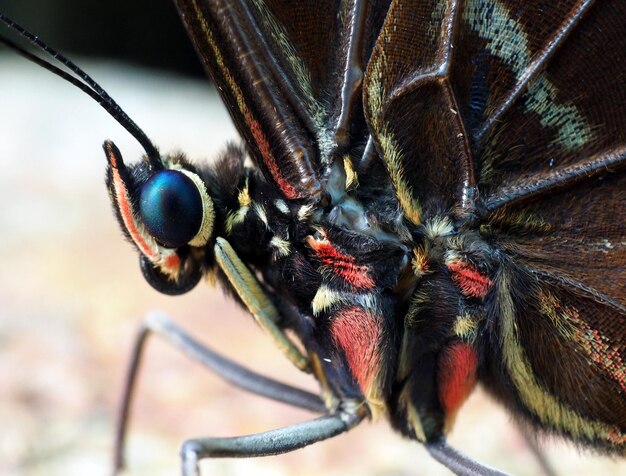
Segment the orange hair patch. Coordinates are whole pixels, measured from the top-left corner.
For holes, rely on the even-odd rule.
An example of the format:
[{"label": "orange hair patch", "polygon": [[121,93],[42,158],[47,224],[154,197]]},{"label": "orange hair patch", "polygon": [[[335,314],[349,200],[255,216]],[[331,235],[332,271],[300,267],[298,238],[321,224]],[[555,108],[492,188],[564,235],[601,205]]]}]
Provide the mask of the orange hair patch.
[{"label": "orange hair patch", "polygon": [[483,299],[486,296],[492,285],[492,281],[473,266],[465,262],[458,260],[454,260],[448,264],[448,269],[450,270],[452,278],[465,296]]},{"label": "orange hair patch", "polygon": [[467,397],[475,385],[478,361],[477,355],[474,349],[468,344],[463,342],[458,341],[445,347],[440,354],[438,362],[438,390],[440,402],[447,416],[453,416]]},{"label": "orange hair patch", "polygon": [[356,264],[356,259],[352,256],[346,254],[337,249],[328,239],[317,240],[309,235],[307,242],[322,263],[323,267],[358,289],[372,289],[375,285],[374,281],[370,274],[367,266]]},{"label": "orange hair patch", "polygon": [[380,361],[380,338],[381,334],[380,321],[375,315],[358,306],[353,306],[339,310],[333,317],[330,330],[335,343],[343,350],[352,373],[362,391],[366,394],[379,367]]}]

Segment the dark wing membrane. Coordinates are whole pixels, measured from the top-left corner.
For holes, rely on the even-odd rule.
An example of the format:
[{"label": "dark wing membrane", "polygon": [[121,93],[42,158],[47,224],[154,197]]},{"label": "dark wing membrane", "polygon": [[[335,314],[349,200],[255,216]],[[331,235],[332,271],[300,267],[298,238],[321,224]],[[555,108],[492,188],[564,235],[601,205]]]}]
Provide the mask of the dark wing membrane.
[{"label": "dark wing membrane", "polygon": [[[593,290],[622,306],[626,306],[626,173],[616,173],[592,179],[572,189],[553,193],[519,203],[512,203],[492,213],[486,226],[498,241],[498,246],[519,262],[532,269],[578,283],[581,289]],[[626,333],[626,320],[621,328]]]},{"label": "dark wing membrane", "polygon": [[482,379],[505,400],[545,429],[550,429],[604,450],[626,454],[626,308],[626,173],[614,173],[590,179],[572,189],[554,191],[550,194],[508,204],[493,213],[483,231],[495,237],[507,263],[496,282],[498,291],[491,310],[493,358]]},{"label": "dark wing membrane", "polygon": [[[268,11],[284,29],[285,35],[293,46],[293,50],[300,58],[309,78],[312,95],[323,104],[323,110],[316,110],[309,113],[314,120],[310,126],[313,130],[323,130],[332,147],[322,156],[322,161],[331,160],[335,147],[340,150],[336,153],[345,153],[352,146],[367,141],[362,112],[361,95],[362,77],[374,43],[387,11],[390,0],[342,0],[299,2],[280,0],[268,0],[266,6]],[[284,49],[284,44],[276,44],[277,60],[283,64],[283,71],[289,71],[289,51]],[[302,101],[304,89],[296,96],[296,101]]]},{"label": "dark wing membrane", "polygon": [[508,202],[583,181],[588,177],[621,167],[626,161],[626,35],[626,3],[620,0],[547,2],[543,1],[504,1],[468,0],[464,10],[455,75],[458,95],[472,138],[472,151],[476,166],[477,181],[487,209],[494,210]]},{"label": "dark wing membrane", "polygon": [[592,6],[594,0],[568,0],[557,2],[550,2],[534,0],[519,2],[512,0],[466,0],[461,13],[459,33],[455,45],[455,58],[453,64],[453,72],[455,91],[472,141],[474,154],[479,156],[485,135],[499,123],[503,113],[513,105],[525,91],[529,83],[539,75],[551,58],[567,39],[572,31]]},{"label": "dark wing membrane", "polygon": [[607,452],[626,454],[626,340],[625,335],[626,309],[610,299],[582,286],[580,282],[566,280],[549,272],[538,271],[512,265],[506,272],[502,272],[496,281],[497,298],[487,316],[493,327],[488,335],[491,340],[486,361],[481,371],[481,380],[510,407],[537,425],[541,430],[566,435],[578,442],[587,444]]},{"label": "dark wing membrane", "polygon": [[454,39],[460,19],[461,1],[429,0],[393,1],[368,65],[364,85],[364,106],[368,122],[378,151],[386,166],[407,219],[414,224],[419,224],[430,210],[455,208],[461,210],[471,207],[474,191],[473,175],[467,137],[453,89],[450,76]]},{"label": "dark wing membrane", "polygon": [[611,452],[626,453],[626,176],[624,166],[626,162],[626,3],[621,1],[581,2],[520,2],[472,0],[466,4],[459,41],[459,63],[455,63],[459,98],[472,140],[478,186],[484,201],[485,220],[481,231],[498,244],[504,265],[496,280],[496,296],[488,306],[492,328],[490,358],[481,379],[510,405],[543,427]]},{"label": "dark wing membrane", "polygon": [[368,139],[363,131],[352,139],[349,125],[363,115],[356,99],[360,94],[362,72],[386,8],[387,2],[331,0],[300,2],[269,0],[177,0],[177,6],[207,70],[213,78],[238,128],[267,177],[273,181],[288,199],[301,198],[314,201],[320,196],[320,173],[331,165],[338,148],[347,148],[351,139],[364,142]]},{"label": "dark wing membrane", "polygon": [[[385,163],[407,218],[417,224],[432,210],[451,209],[461,215],[484,209],[491,211],[512,200],[575,183],[623,165],[626,155],[626,70],[623,65],[626,46],[626,3],[619,1],[566,0],[561,2],[497,0],[419,0],[393,2],[369,63],[365,79],[364,102],[366,116],[379,153]],[[479,194],[484,207],[473,203]]]}]

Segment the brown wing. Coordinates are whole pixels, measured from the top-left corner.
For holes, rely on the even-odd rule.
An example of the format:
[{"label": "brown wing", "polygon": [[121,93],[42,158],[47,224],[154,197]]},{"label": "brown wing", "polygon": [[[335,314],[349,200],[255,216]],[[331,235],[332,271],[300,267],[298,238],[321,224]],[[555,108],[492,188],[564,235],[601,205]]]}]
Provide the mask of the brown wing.
[{"label": "brown wing", "polygon": [[498,298],[491,308],[493,358],[484,377],[487,384],[506,400],[544,428],[555,430],[603,449],[624,453],[626,438],[626,243],[624,237],[624,218],[626,214],[626,176],[622,173],[589,180],[572,190],[508,205],[492,215],[491,230],[497,236],[508,263],[496,281]]},{"label": "brown wing", "polygon": [[364,83],[364,110],[379,154],[386,165],[407,220],[418,225],[444,210],[453,214],[460,229],[467,223],[481,223],[480,233],[497,249],[503,266],[495,280],[494,300],[488,303],[487,363],[480,377],[509,404],[543,427],[607,449],[624,452],[626,424],[626,348],[625,247],[626,73],[626,3],[615,0],[596,2],[586,1],[432,0],[393,2],[370,61]]},{"label": "brown wing", "polygon": [[[487,106],[488,111],[494,110],[478,128],[476,134],[476,148],[480,153],[480,162],[477,171],[488,209],[492,210],[509,201],[567,185],[624,163],[626,156],[626,108],[624,54],[625,41],[622,33],[626,27],[626,5],[618,1],[604,1],[588,6],[591,2],[553,2],[563,9],[562,13],[545,11],[544,17],[557,19],[548,26],[553,30],[546,37],[546,44],[538,56],[539,62],[532,77],[516,95],[516,87],[511,87],[507,99],[496,106]],[[511,26],[520,43],[529,45],[534,36],[532,23],[519,16]],[[507,52],[502,61],[515,64],[512,53]],[[522,47],[515,57],[530,55]],[[526,72],[522,70],[514,74],[524,79]],[[567,36],[559,33],[572,25]],[[542,56],[543,50],[548,50],[549,54]],[[514,20],[509,16],[506,20],[510,23]]]},{"label": "brown wing", "polygon": [[177,0],[178,9],[208,72],[212,77],[241,134],[247,142],[253,155],[269,179],[275,182],[285,197],[316,201],[320,194],[320,176],[339,153],[344,153],[351,143],[368,140],[359,103],[362,72],[388,2],[335,0],[322,0],[313,2],[220,0]]},{"label": "brown wing", "polygon": [[404,2],[393,1],[371,57],[364,82],[364,104],[366,116],[379,154],[386,166],[407,219],[414,224],[420,224],[431,209],[443,207],[447,209],[470,207],[475,189],[468,140],[451,80],[450,73],[453,56],[453,41],[458,33],[461,1],[413,0]]},{"label": "brown wing", "polygon": [[[485,198],[489,231],[509,262],[497,281],[499,303],[492,309],[497,337],[493,344],[495,355],[502,358],[492,363],[488,384],[544,429],[556,431],[605,450],[624,452],[626,441],[626,231],[626,104],[624,93],[626,81],[625,53],[626,3],[610,2],[557,2],[543,10],[544,22],[530,22],[539,15],[531,9],[546,6],[536,2],[525,3],[529,8],[503,10],[498,21],[478,11],[473,16],[470,36],[476,44],[491,40],[488,23],[508,26],[518,45],[510,50],[499,48],[502,67],[520,64],[519,58],[537,58],[539,65],[521,90],[510,75],[503,80],[495,96],[487,96],[474,111],[473,136],[479,191]],[[523,78],[528,75],[521,65],[512,69],[513,78]],[[545,31],[544,44],[534,41]],[[495,5],[504,8],[505,1]]]}]

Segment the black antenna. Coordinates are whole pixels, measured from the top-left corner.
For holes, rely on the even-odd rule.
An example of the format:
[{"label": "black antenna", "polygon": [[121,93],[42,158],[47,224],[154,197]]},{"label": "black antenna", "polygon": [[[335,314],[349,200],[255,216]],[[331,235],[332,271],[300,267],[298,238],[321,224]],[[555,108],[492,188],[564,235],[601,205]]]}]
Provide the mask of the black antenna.
[{"label": "black antenna", "polygon": [[48,61],[28,51],[24,48],[6,37],[0,34],[0,42],[15,51],[19,54],[72,84],[91,97],[104,109],[138,141],[144,149],[151,164],[156,169],[162,168],[159,151],[147,136],[97,82],[73,62],[46,44],[36,36],[0,12],[0,20],[9,28],[28,40],[39,49],[70,70],[75,76],[67,72]]}]

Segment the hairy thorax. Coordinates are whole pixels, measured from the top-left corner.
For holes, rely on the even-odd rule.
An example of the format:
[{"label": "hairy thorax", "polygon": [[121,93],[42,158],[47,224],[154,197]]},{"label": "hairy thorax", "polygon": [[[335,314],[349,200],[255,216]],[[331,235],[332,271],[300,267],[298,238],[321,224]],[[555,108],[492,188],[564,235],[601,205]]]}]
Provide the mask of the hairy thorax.
[{"label": "hairy thorax", "polygon": [[366,404],[372,417],[387,415],[402,432],[422,440],[446,426],[474,385],[478,358],[473,346],[479,317],[473,311],[489,292],[493,267],[492,250],[478,232],[457,230],[451,214],[435,214],[420,225],[410,228],[405,224],[392,188],[384,181],[360,183],[349,160],[335,162],[327,177],[322,200],[316,204],[290,202],[280,199],[255,169],[244,169],[226,218],[226,234],[244,261],[250,263],[269,290],[282,316],[281,327],[294,331],[313,362],[313,370],[321,384],[328,408],[349,400]]}]

